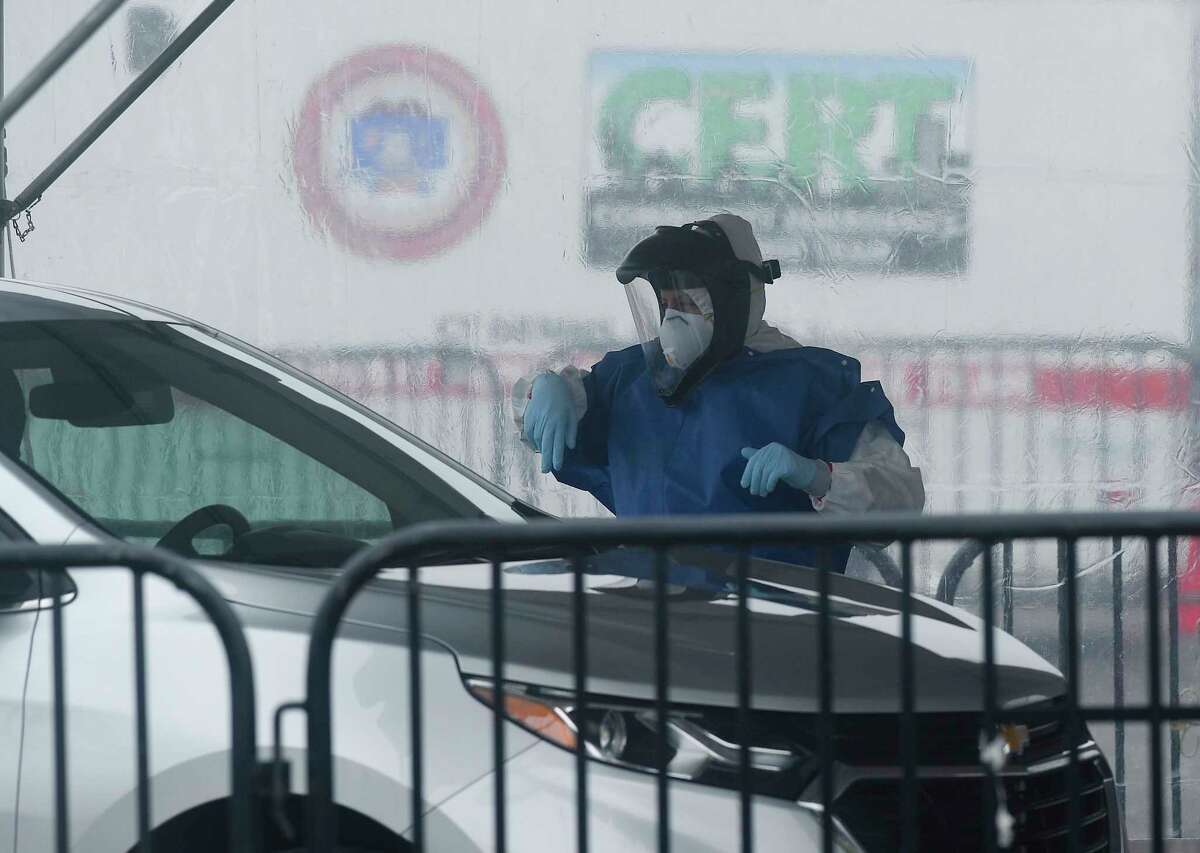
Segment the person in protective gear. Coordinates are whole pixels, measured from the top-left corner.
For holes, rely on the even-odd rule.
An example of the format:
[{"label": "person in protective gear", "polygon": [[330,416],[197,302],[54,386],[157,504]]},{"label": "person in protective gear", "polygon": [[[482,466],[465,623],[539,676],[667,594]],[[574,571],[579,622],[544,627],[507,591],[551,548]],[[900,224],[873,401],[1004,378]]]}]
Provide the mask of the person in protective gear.
[{"label": "person in protective gear", "polygon": [[[626,289],[640,343],[609,354],[587,371],[570,367],[517,381],[513,391],[514,416],[525,443],[542,455],[541,470],[591,494],[617,516],[787,511],[843,514],[877,510],[920,510],[925,503],[921,474],[903,450],[904,435],[879,382],[862,382],[858,361],[827,349],[803,346],[764,321],[765,286],[780,276],[778,261],[764,261],[750,224],[739,216],[722,214],[678,227],[662,225],[632,248],[615,273]],[[755,555],[813,567],[822,563],[844,572],[851,548],[756,547]]]}]

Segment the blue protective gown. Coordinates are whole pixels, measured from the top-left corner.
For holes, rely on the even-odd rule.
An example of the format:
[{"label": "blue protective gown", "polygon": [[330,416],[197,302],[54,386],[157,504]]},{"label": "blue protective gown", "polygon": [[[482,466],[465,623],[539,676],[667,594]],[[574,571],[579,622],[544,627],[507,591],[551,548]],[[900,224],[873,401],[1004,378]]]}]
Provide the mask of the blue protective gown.
[{"label": "blue protective gown", "polygon": [[[608,353],[583,380],[588,406],[579,426],[576,448],[566,452],[557,480],[589,492],[618,517],[657,515],[762,512],[815,512],[808,494],[781,482],[768,497],[755,497],[739,485],[746,463],[740,449],[778,442],[804,456],[834,463],[848,460],[866,423],[879,420],[902,445],[905,437],[895,420],[893,408],[878,382],[861,382],[858,361],[828,349],[803,347],[760,353],[747,349],[720,365],[676,407],[668,407],[654,390],[641,344],[620,351]],[[825,563],[812,547],[762,547],[753,552],[759,556],[807,566]],[[843,572],[851,549],[846,545],[823,550],[830,567]]]}]

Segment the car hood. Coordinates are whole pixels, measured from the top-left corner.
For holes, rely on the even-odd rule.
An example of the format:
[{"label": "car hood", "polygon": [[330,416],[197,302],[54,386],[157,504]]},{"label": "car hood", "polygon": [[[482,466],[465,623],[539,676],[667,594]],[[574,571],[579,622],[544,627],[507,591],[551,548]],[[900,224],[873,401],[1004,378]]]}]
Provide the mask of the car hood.
[{"label": "car hood", "polygon": [[[676,703],[728,707],[735,706],[738,668],[732,558],[717,551],[680,549],[672,552],[668,605],[670,699]],[[818,675],[821,662],[816,571],[753,559],[750,606],[753,706],[761,710],[814,712],[819,708]],[[632,700],[653,700],[655,679],[655,606],[652,557],[648,553],[621,549],[586,559],[588,692]],[[835,575],[830,578],[832,668],[835,711],[855,713],[899,711],[902,632],[899,591],[876,584]],[[503,601],[506,679],[550,688],[574,690],[572,569],[564,560],[542,560],[505,564]],[[912,599],[916,709],[924,712],[975,711],[983,707],[983,624],[965,612],[916,595]],[[463,675],[488,677],[492,674],[491,569],[487,564],[430,566],[421,572],[422,634],[454,652]],[[231,601],[252,608],[312,615],[334,576],[332,572],[223,568],[214,577]],[[995,629],[997,701],[1007,708],[1061,696],[1065,689],[1061,673],[1013,637]],[[398,644],[407,643],[407,571],[386,569],[352,603],[346,623],[380,629]]]}]

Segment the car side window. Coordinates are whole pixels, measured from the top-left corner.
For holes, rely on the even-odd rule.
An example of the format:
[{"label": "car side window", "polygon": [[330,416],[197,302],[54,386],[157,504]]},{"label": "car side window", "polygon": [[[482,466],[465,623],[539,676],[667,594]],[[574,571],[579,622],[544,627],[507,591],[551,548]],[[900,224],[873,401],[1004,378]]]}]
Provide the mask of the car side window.
[{"label": "car side window", "polygon": [[[76,425],[69,419],[29,416],[19,458],[110,531],[131,541],[154,544],[177,522],[200,507],[217,504],[235,507],[250,523],[251,529],[292,525],[363,540],[381,537],[393,528],[391,514],[384,501],[289,444],[214,405],[172,387],[170,405],[174,409],[168,422],[112,426]],[[229,548],[230,529],[216,524],[196,537],[195,546],[200,553],[221,554]],[[38,387],[53,382],[50,369],[17,370],[26,398]]]}]

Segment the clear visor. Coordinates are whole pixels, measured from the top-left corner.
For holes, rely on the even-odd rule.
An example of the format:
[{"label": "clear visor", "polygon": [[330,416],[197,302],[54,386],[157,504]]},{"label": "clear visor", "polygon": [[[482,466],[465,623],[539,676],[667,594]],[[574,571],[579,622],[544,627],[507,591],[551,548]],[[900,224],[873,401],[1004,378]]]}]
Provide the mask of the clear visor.
[{"label": "clear visor", "polygon": [[685,273],[670,273],[670,285],[686,284],[686,287],[666,287],[657,292],[650,282],[639,278],[625,286],[639,340],[642,345],[651,376],[660,394],[669,395],[675,391],[690,366],[706,353],[712,340],[714,312],[709,292],[698,277]]}]

